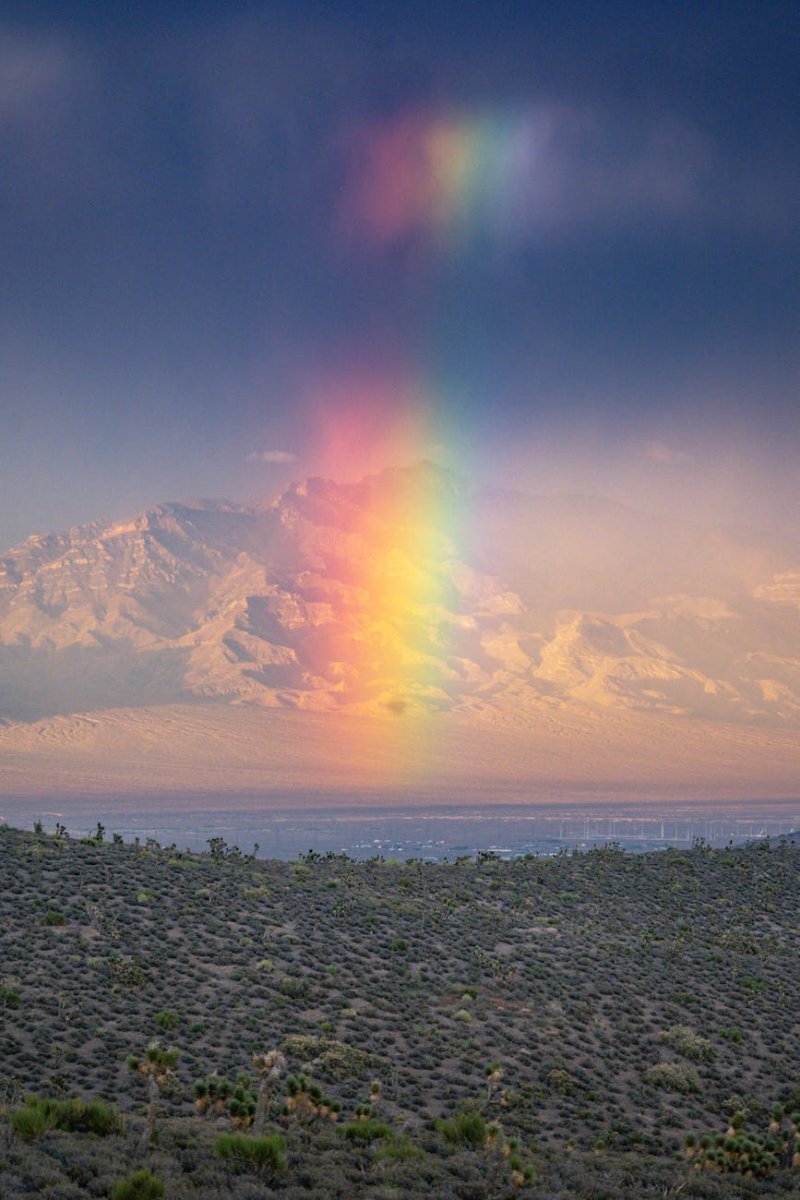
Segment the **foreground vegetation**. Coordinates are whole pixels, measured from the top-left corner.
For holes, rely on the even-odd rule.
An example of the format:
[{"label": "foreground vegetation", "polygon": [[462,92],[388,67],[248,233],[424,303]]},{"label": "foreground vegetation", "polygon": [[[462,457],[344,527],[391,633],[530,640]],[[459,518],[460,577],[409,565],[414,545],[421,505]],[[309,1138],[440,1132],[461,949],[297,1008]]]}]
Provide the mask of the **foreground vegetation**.
[{"label": "foreground vegetation", "polygon": [[367,862],[310,854],[295,863],[253,861],[215,839],[206,856],[107,841],[101,828],[89,841],[0,830],[0,1196],[134,1200],[193,1197],[475,1200],[521,1196],[556,1198],[797,1196],[800,1185],[797,1130],[800,1090],[797,1057],[800,980],[797,925],[800,850],[788,844],[632,856],[612,847],[582,855],[500,862],[488,856],[446,864]]}]

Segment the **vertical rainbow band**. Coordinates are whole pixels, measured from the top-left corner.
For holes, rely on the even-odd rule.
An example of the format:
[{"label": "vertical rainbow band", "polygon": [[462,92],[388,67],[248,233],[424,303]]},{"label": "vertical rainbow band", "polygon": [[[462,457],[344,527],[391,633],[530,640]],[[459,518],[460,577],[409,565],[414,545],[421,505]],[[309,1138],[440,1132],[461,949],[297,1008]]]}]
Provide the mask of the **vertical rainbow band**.
[{"label": "vertical rainbow band", "polygon": [[427,461],[440,430],[435,424],[436,408],[423,391],[406,380],[389,381],[371,376],[352,379],[317,398],[314,426],[321,440],[315,460],[324,475],[338,481],[362,472],[364,464],[395,465],[343,487],[347,502],[342,532],[347,539],[346,568],[345,595],[332,628],[330,655],[343,681],[343,694],[359,696],[370,708],[383,707],[393,712],[446,707],[449,701],[446,686],[447,664],[458,620],[458,599],[454,570],[463,531],[463,488],[453,474]]}]

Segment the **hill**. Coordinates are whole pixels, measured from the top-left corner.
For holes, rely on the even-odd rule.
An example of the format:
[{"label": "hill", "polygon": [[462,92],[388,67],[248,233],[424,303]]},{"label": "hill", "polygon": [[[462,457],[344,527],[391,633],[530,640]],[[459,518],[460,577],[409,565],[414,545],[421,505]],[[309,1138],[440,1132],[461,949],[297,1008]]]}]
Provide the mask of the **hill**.
[{"label": "hill", "polygon": [[[798,849],[787,845],[629,856],[613,848],[549,859],[459,861],[448,864],[366,862],[310,854],[296,863],[254,862],[218,841],[207,855],[94,840],[85,843],[4,829],[0,831],[0,919],[4,933],[0,1012],[5,1101],[0,1191],[5,1199],[108,1197],[117,1182],[146,1166],[162,1181],[171,1200],[226,1194],[237,1200],[428,1197],[432,1200],[633,1196],[745,1197],[796,1195],[797,1173],[781,1167],[800,1100],[796,1063],[800,979],[797,972]],[[288,1060],[270,1086],[264,1131],[283,1140],[280,1163],[249,1164],[221,1158],[214,1145],[233,1125],[252,1138],[260,1055],[276,1050]],[[147,1136],[146,1048],[153,1037],[176,1052],[157,1093],[154,1139]],[[713,1163],[697,1146],[687,1158],[684,1138],[723,1135],[741,1117],[745,1129],[713,1146]],[[62,1101],[62,1108],[30,1111],[21,1098],[27,1093]],[[75,1100],[114,1108],[63,1108]],[[47,1130],[47,1113],[62,1126]]]}]

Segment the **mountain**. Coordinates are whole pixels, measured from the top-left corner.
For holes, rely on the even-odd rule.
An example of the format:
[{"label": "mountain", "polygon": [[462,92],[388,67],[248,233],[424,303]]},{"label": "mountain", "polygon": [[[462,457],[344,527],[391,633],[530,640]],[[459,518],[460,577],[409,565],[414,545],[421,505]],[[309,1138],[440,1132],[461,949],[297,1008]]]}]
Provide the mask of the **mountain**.
[{"label": "mountain", "polygon": [[[393,719],[447,714],[461,729],[562,730],[592,728],[600,739],[624,718],[647,739],[641,721],[656,717],[679,744],[691,727],[759,730],[792,741],[800,724],[800,566],[773,538],[682,525],[592,497],[539,497],[476,489],[449,471],[424,462],[343,485],[316,477],[290,486],[272,504],[259,508],[208,500],[163,504],[127,521],[93,524],[29,538],[0,558],[0,719],[9,727],[79,714],[212,703]],[[28,735],[5,733],[8,751]]]}]

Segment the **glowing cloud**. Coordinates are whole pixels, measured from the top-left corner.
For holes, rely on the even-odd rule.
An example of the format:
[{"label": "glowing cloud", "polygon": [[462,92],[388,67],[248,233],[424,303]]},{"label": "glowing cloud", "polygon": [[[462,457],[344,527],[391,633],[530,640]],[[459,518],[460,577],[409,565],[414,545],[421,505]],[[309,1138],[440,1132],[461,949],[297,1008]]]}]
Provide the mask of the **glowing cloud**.
[{"label": "glowing cloud", "polygon": [[690,456],[685,452],[674,447],[663,441],[652,440],[645,443],[641,449],[642,456],[649,461],[667,464],[683,463],[689,461]]},{"label": "glowing cloud", "polygon": [[289,464],[298,462],[298,456],[294,453],[281,450],[266,450],[258,452],[252,452],[247,455],[245,460],[251,462],[258,461],[267,463],[284,464]]}]

